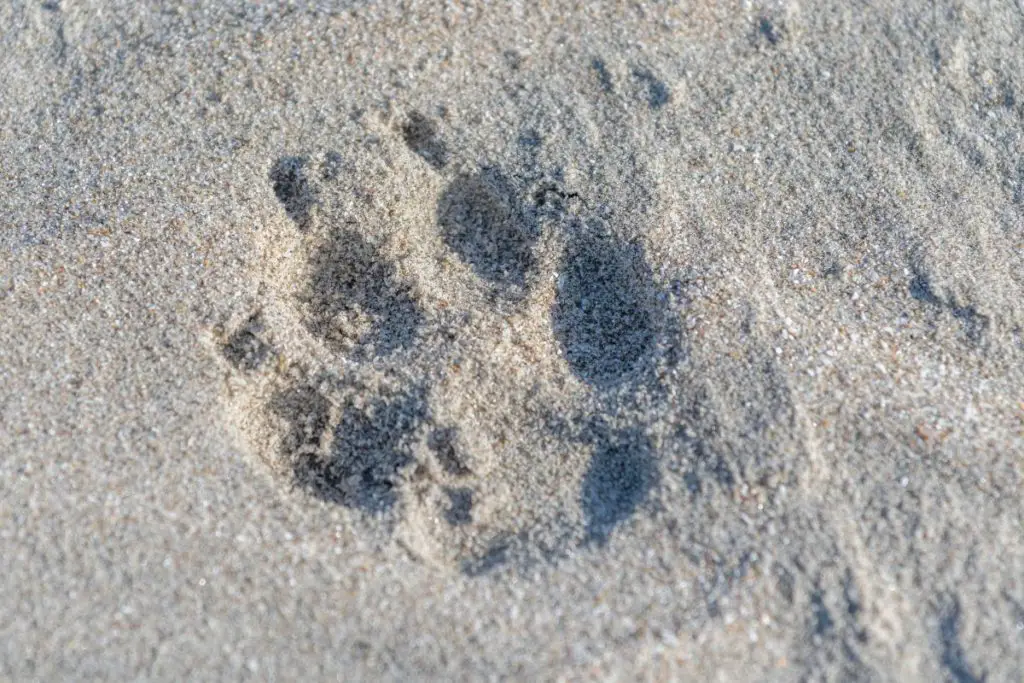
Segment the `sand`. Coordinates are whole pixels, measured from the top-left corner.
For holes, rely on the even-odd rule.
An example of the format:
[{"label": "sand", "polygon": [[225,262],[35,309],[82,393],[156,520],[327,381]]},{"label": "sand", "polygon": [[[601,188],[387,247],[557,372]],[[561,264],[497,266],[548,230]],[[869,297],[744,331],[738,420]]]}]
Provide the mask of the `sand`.
[{"label": "sand", "polygon": [[1024,679],[1024,15],[1020,2],[471,3],[449,2],[141,3],[61,0],[0,7],[0,552],[0,678],[13,680],[358,679],[1007,681]]}]

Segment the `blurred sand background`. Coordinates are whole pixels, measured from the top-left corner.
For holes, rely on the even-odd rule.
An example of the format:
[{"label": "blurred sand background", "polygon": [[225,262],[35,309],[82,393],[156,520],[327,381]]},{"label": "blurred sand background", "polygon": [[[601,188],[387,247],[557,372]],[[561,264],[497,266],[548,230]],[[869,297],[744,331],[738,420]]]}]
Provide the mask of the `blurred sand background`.
[{"label": "blurred sand background", "polygon": [[60,0],[0,6],[0,666],[2,679],[486,679],[1010,681],[1024,678],[1024,13],[1020,0],[909,2],[427,2],[159,3]]}]

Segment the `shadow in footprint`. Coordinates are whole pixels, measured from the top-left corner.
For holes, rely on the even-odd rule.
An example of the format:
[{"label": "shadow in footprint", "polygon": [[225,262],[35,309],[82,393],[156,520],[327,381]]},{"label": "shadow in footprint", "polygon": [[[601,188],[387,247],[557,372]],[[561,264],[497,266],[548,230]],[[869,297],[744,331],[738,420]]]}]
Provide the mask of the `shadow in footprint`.
[{"label": "shadow in footprint", "polygon": [[275,195],[283,206],[287,214],[297,225],[301,229],[305,229],[310,222],[312,208],[316,202],[316,193],[313,187],[309,182],[306,172],[307,161],[304,157],[294,156],[287,156],[278,159],[270,169],[269,176]]},{"label": "shadow in footprint", "polygon": [[777,20],[769,16],[763,16],[758,20],[756,39],[766,41],[772,47],[777,46],[783,39],[786,33],[783,25]]},{"label": "shadow in footprint", "polygon": [[509,562],[514,551],[518,544],[522,539],[512,534],[503,534],[489,543],[485,551],[478,556],[468,558],[463,560],[461,568],[463,574],[472,578],[483,576],[505,565]]},{"label": "shadow in footprint", "polygon": [[640,246],[623,241],[602,228],[572,235],[564,255],[552,319],[554,330],[572,370],[581,380],[600,387],[614,385],[629,376],[639,361],[652,353],[655,343],[655,320],[657,293],[652,274]]},{"label": "shadow in footprint", "polygon": [[261,315],[257,312],[248,318],[246,322],[235,331],[222,346],[222,353],[231,364],[239,370],[250,371],[256,370],[263,366],[274,353],[273,348],[262,338],[265,328]]},{"label": "shadow in footprint", "polygon": [[437,126],[434,122],[418,112],[412,111],[401,128],[403,138],[409,149],[418,155],[434,168],[439,171],[447,165],[449,157],[447,146],[439,136]]},{"label": "shadow in footprint", "polygon": [[312,275],[307,296],[312,310],[312,318],[309,325],[312,332],[343,351],[362,349],[381,356],[411,345],[423,321],[423,315],[408,286],[397,279],[394,266],[371,243],[355,231],[343,230],[337,232],[312,258]]},{"label": "shadow in footprint", "polygon": [[634,429],[613,434],[609,437],[602,436],[597,444],[582,485],[581,496],[581,505],[586,518],[587,542],[604,544],[615,527],[630,517],[646,498],[660,478],[654,459],[652,446],[646,436]]},{"label": "shadow in footprint", "polygon": [[607,93],[611,93],[615,90],[611,74],[603,60],[599,58],[594,58],[591,62],[591,67],[596,74],[602,89]]},{"label": "shadow in footprint", "polygon": [[460,477],[469,475],[472,471],[466,463],[464,454],[459,453],[457,431],[454,427],[446,427],[434,430],[428,437],[428,446],[446,473]]},{"label": "shadow in footprint", "polygon": [[468,524],[472,522],[473,497],[473,490],[469,488],[460,487],[458,488],[448,488],[445,491],[449,498],[450,506],[445,513],[445,518],[448,523],[453,526],[458,526]]},{"label": "shadow in footprint", "polygon": [[374,513],[388,511],[398,499],[395,490],[403,468],[412,462],[411,441],[426,412],[426,405],[422,391],[414,390],[394,396],[380,396],[360,407],[348,406],[342,409],[332,429],[328,401],[314,389],[304,388],[278,399],[279,411],[290,417],[293,426],[288,446],[297,447],[292,458],[293,473],[298,484],[323,500]]},{"label": "shadow in footprint", "polygon": [[947,673],[949,678],[957,683],[980,683],[986,680],[987,676],[983,673],[979,676],[975,674],[968,662],[960,638],[960,626],[961,608],[958,600],[954,597],[944,608],[940,616],[940,625],[939,636],[941,647],[941,662]]},{"label": "shadow in footprint", "polygon": [[941,300],[935,293],[928,276],[923,270],[915,266],[911,268],[914,274],[909,286],[910,296],[916,300],[940,309],[948,309],[961,324],[965,335],[971,343],[977,344],[981,342],[988,325],[988,319],[979,313],[974,306],[959,306],[954,302]]},{"label": "shadow in footprint", "polygon": [[562,527],[550,520],[516,532],[504,532],[491,539],[479,554],[464,558],[461,562],[461,571],[465,576],[474,578],[507,569],[519,572],[527,572],[532,567],[542,564],[550,565],[568,557],[574,544],[571,539],[571,533],[568,527]]},{"label": "shadow in footprint", "polygon": [[460,176],[451,182],[440,199],[437,210],[438,221],[445,241],[481,278],[501,287],[525,288],[527,276],[536,266],[533,248],[540,235],[539,225],[529,214],[519,197],[510,179],[498,169],[486,169],[474,174]]},{"label": "shadow in footprint", "polygon": [[668,86],[655,76],[653,72],[647,69],[635,68],[633,72],[634,77],[641,81],[647,87],[647,100],[649,108],[653,110],[659,109],[669,102],[670,98],[670,92]]}]

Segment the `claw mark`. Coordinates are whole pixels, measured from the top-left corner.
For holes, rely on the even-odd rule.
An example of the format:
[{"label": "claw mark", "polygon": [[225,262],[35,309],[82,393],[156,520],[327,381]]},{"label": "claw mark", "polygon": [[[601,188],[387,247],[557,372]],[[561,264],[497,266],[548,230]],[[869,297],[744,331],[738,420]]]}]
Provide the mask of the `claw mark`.
[{"label": "claw mark", "polygon": [[604,61],[598,58],[594,58],[591,63],[591,66],[596,73],[600,84],[603,90],[608,93],[612,93],[614,88],[610,72],[608,70]]},{"label": "claw mark", "polygon": [[984,674],[980,677],[976,676],[971,670],[965,659],[965,655],[959,637],[959,633],[961,610],[959,602],[955,598],[941,616],[940,629],[940,636],[942,648],[941,661],[956,683],[982,683],[988,678]]},{"label": "claw mark", "polygon": [[438,136],[437,124],[418,112],[412,111],[402,128],[403,139],[409,148],[437,170],[443,169],[448,163],[449,154],[446,145]]},{"label": "claw mark", "polygon": [[909,287],[911,296],[917,300],[936,307],[948,309],[956,319],[960,321],[964,332],[969,340],[974,343],[980,342],[988,325],[988,319],[983,315],[979,314],[975,306],[958,306],[955,302],[942,300],[935,293],[931,285],[928,275],[918,268],[914,268],[914,275]]},{"label": "claw mark", "polygon": [[328,181],[334,180],[340,176],[343,163],[343,159],[341,155],[334,151],[326,153],[321,169],[321,176],[323,180]]},{"label": "claw mark", "polygon": [[666,84],[656,77],[649,69],[633,69],[633,75],[647,86],[647,96],[648,104],[651,109],[659,109],[669,101],[670,97],[670,92]]},{"label": "claw mark", "polygon": [[758,27],[758,34],[764,38],[773,46],[777,45],[782,39],[784,34],[781,28],[769,17],[764,16],[759,20]]},{"label": "claw mark", "polygon": [[225,357],[237,368],[249,371],[255,370],[262,366],[272,353],[271,347],[259,337],[264,332],[264,326],[260,313],[255,313],[235,332],[231,336],[223,346],[222,351]]},{"label": "claw mark", "polygon": [[316,194],[309,182],[305,170],[307,160],[303,157],[289,156],[278,159],[271,168],[269,175],[275,195],[282,204],[287,214],[300,228],[304,229],[309,225],[311,210],[316,201]]},{"label": "claw mark", "polygon": [[449,498],[450,506],[445,515],[446,521],[453,526],[458,526],[472,523],[473,490],[466,488],[454,488],[445,490]]}]

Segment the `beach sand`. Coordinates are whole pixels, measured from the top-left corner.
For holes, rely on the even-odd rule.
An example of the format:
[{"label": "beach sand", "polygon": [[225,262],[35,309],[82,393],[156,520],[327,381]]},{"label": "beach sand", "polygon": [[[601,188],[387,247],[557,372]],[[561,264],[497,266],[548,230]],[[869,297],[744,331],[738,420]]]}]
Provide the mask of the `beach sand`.
[{"label": "beach sand", "polygon": [[0,519],[0,679],[357,679],[1006,681],[1024,678],[1024,13],[1020,0],[996,2],[438,2],[152,3],[56,0],[0,7]]}]

